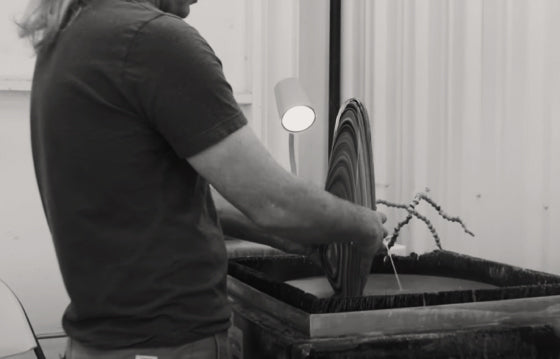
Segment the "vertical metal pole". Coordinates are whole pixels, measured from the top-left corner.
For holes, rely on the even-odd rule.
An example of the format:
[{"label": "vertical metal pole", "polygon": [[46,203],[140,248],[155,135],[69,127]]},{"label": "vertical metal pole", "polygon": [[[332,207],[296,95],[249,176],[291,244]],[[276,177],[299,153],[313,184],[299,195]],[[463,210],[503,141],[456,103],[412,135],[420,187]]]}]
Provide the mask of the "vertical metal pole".
[{"label": "vertical metal pole", "polygon": [[297,169],[295,157],[295,146],[294,142],[295,142],[293,133],[289,133],[289,149],[290,165],[291,173],[297,176]]},{"label": "vertical metal pole", "polygon": [[329,122],[328,129],[328,154],[330,158],[332,144],[334,133],[334,129],[336,118],[340,105],[341,88],[340,90],[341,75],[341,0],[330,0],[330,20],[329,43],[329,111],[328,118]]}]

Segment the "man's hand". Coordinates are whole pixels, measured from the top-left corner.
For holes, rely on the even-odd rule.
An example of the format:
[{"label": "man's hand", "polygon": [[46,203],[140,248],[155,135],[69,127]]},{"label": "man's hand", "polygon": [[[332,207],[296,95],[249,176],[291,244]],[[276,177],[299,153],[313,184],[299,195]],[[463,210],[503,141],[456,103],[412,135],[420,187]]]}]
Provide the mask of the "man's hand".
[{"label": "man's hand", "polygon": [[374,219],[377,223],[376,229],[371,237],[372,238],[366,238],[361,241],[354,243],[363,251],[364,257],[372,258],[377,252],[382,251],[385,246],[383,243],[383,239],[387,236],[388,232],[386,228],[382,225],[387,221],[387,217],[384,213],[377,211],[373,212]]},{"label": "man's hand", "polygon": [[360,263],[360,272],[366,277],[370,273],[372,261],[374,256],[385,248],[385,245],[383,244],[383,240],[386,236],[388,232],[382,224],[386,222],[387,218],[385,214],[380,212],[374,212],[377,218],[376,219],[378,225],[374,234],[371,238],[367,238],[355,244],[359,247],[359,253],[361,254]]}]

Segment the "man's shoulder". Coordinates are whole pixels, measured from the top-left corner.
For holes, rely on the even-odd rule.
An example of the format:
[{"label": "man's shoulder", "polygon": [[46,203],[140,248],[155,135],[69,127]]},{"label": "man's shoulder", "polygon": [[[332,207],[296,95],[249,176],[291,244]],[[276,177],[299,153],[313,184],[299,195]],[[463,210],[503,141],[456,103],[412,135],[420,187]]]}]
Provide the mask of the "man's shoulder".
[{"label": "man's shoulder", "polygon": [[186,37],[204,41],[201,35],[194,27],[190,25],[181,18],[172,14],[159,11],[161,12],[146,21],[140,30],[144,33],[150,33],[155,34],[162,39],[172,40],[176,37],[179,36],[184,39]]},{"label": "man's shoulder", "polygon": [[189,53],[193,56],[196,52],[200,55],[208,51],[213,54],[213,50],[196,28],[186,22],[181,18],[175,15],[160,11],[152,17],[145,19],[141,26],[137,26],[137,31],[134,41],[133,39],[134,46],[144,48],[153,46],[157,48],[164,46],[170,51],[174,51],[178,53]]},{"label": "man's shoulder", "polygon": [[126,43],[145,46],[160,45],[178,43],[185,46],[185,41],[191,45],[201,45],[204,41],[198,32],[181,18],[172,14],[162,11],[147,1],[135,0],[101,0],[92,3],[85,8],[72,26],[76,31],[69,32],[82,43],[86,39],[93,40],[92,43],[99,45],[99,39],[107,44],[118,43]]},{"label": "man's shoulder", "polygon": [[[148,26],[148,29],[154,31],[172,31],[178,28],[190,28],[190,26],[180,18],[172,14],[162,11],[147,1],[137,0],[103,0],[91,3],[83,12],[82,16],[87,24],[108,29],[133,27],[140,30]],[[156,23],[156,26],[151,25]]]}]

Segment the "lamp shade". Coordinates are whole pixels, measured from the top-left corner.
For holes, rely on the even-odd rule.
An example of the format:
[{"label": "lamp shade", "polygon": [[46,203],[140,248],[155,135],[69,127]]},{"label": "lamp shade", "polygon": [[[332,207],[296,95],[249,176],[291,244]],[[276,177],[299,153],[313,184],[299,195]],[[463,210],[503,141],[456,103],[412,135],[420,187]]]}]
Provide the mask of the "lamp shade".
[{"label": "lamp shade", "polygon": [[277,83],[274,89],[278,111],[280,116],[282,125],[287,131],[294,132],[299,132],[307,129],[314,123],[316,116],[309,99],[298,80],[295,78],[287,78]]}]

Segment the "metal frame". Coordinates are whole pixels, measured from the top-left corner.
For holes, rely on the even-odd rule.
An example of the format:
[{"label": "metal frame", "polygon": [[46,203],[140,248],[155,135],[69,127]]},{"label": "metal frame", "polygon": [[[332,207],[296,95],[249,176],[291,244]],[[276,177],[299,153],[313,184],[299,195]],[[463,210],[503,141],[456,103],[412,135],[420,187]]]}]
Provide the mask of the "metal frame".
[{"label": "metal frame", "polygon": [[451,330],[459,328],[474,328],[503,326],[514,327],[529,325],[549,325],[560,334],[560,296],[553,296],[441,305],[426,307],[419,307],[373,310],[354,312],[311,314],[272,297],[228,275],[228,293],[235,302],[241,303],[255,311],[264,313],[282,322],[310,338],[322,338],[357,335],[367,335],[373,337],[389,335],[418,333]]}]

